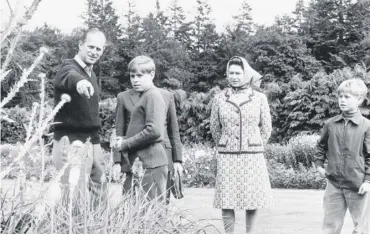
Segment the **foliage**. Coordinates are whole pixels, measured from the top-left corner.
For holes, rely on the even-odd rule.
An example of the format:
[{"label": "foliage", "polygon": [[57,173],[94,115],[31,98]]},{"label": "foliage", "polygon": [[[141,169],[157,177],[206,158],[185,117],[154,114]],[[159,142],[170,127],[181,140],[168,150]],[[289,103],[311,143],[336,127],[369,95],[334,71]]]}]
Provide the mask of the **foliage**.
[{"label": "foliage", "polygon": [[223,51],[227,56],[224,55],[227,59],[235,55],[241,55],[245,52],[251,38],[252,34],[255,30],[256,26],[253,21],[251,14],[252,9],[249,4],[247,0],[244,0],[237,14],[233,15],[233,19],[234,19],[233,23],[226,26],[226,32],[221,35],[221,42],[222,46],[218,48],[219,51]]},{"label": "foliage", "polygon": [[281,82],[288,83],[294,75],[299,74],[306,80],[310,79],[320,68],[321,64],[310,55],[310,52],[300,37],[296,35],[284,33],[279,27],[272,26],[270,27],[259,27],[255,35],[249,39],[248,47],[246,50],[252,61],[257,65],[256,69],[261,68],[262,74],[269,76],[264,79],[263,83],[268,83],[273,82],[277,83]]},{"label": "foliage", "polygon": [[195,143],[202,143],[212,140],[210,129],[210,119],[211,105],[211,101],[215,94],[220,91],[217,86],[207,93],[197,92],[192,93],[188,98],[183,104],[181,111],[181,115],[179,118],[179,122],[181,133],[182,142],[186,143],[190,142]]},{"label": "foliage", "polygon": [[293,153],[295,157],[297,163],[307,168],[309,168],[313,167],[314,156],[315,152],[316,145],[319,138],[319,135],[301,135],[294,137],[289,140],[288,145],[290,145]]},{"label": "foliage", "polygon": [[114,128],[115,128],[115,114],[117,102],[115,97],[114,99],[111,98],[107,98],[107,99],[100,101],[100,106],[99,104],[100,109],[99,116],[101,120],[101,127],[99,131],[100,137],[101,146],[106,150],[110,149],[109,148],[110,137]]},{"label": "foliage", "polygon": [[[6,112],[7,117],[15,122],[9,122],[1,119],[1,142],[9,144],[15,144],[19,142],[22,143],[26,137],[27,131],[26,129],[29,123],[30,119],[30,112],[32,111],[27,108],[23,107],[16,106],[12,108],[8,108],[4,109],[5,114]],[[107,98],[107,99],[100,101],[100,111],[99,115],[101,120],[102,126],[99,133],[101,140],[101,144],[104,149],[108,149],[109,147],[110,136],[115,125],[115,120],[116,98]],[[45,110],[47,111],[47,115],[51,113],[52,107],[49,103]],[[43,137],[46,142],[50,142],[52,138],[45,135]],[[50,131],[46,131],[45,134],[46,134]]]},{"label": "foliage", "polygon": [[317,141],[319,137],[318,135],[302,135],[291,138],[286,145],[278,144],[268,144],[265,149],[265,155],[266,159],[285,165],[285,166],[293,169],[298,170],[300,166],[304,167],[308,169],[312,167],[312,163],[314,158],[315,148]]},{"label": "foliage", "polygon": [[[42,150],[40,145],[35,145],[27,154],[23,160],[23,164],[28,167],[25,173],[25,179],[33,181],[39,181],[41,177],[41,173],[40,169],[42,169],[42,159],[40,155]],[[1,149],[1,167],[4,168],[12,163],[19,153],[22,146],[21,142],[16,144],[2,144]],[[55,175],[57,171],[52,163],[51,149],[47,148],[48,149],[44,149],[45,153],[44,166],[44,171],[45,173],[44,180],[47,181],[51,180]],[[5,177],[9,179],[21,178],[19,171],[12,171]]]},{"label": "foliage", "polygon": [[184,40],[181,36],[185,36],[185,41],[187,36],[185,31],[183,29],[186,24],[186,18],[184,10],[180,5],[178,0],[172,0],[169,7],[168,12],[168,17],[170,29],[175,40],[180,42]]},{"label": "foliage", "polygon": [[186,173],[183,179],[183,183],[188,187],[215,187],[216,165],[215,151],[211,149],[206,145],[202,144],[198,144],[191,146],[184,146],[183,153],[184,153],[183,160],[184,168]]},{"label": "foliage", "polygon": [[[277,129],[278,135],[277,140],[286,140],[301,133],[311,134],[312,133],[319,132],[323,125],[325,120],[340,113],[337,103],[336,90],[341,82],[347,79],[356,78],[362,79],[369,89],[370,87],[370,82],[369,84],[370,75],[364,67],[357,66],[353,69],[347,68],[336,70],[332,74],[327,74],[324,72],[319,72],[309,81],[304,81],[299,77],[295,77],[290,84],[288,92],[282,101],[281,105],[277,106],[274,118],[273,126]],[[365,116],[369,118],[369,95],[363,106],[362,111]]]},{"label": "foliage", "polygon": [[290,146],[278,144],[268,144],[265,148],[265,155],[264,155],[267,160],[271,160],[271,162],[274,162],[285,165],[286,167],[297,168],[298,166],[295,156]]},{"label": "foliage", "polygon": [[[269,144],[265,147],[265,156],[272,188],[316,189],[321,189],[325,188],[326,181],[318,173],[312,163],[314,151],[314,147],[318,138],[317,135],[307,135],[294,138],[287,145]],[[186,173],[183,179],[184,184],[190,187],[212,187],[215,185],[216,169],[216,149],[208,145],[200,144],[194,145],[185,145],[183,150],[184,154],[184,166]]]},{"label": "foliage", "polygon": [[369,0],[358,1],[344,0],[340,1],[334,0],[327,0],[323,1],[315,0],[310,2],[309,6],[303,12],[303,20],[300,26],[302,32],[306,38],[307,46],[312,49],[312,53],[317,60],[322,61],[328,71],[346,66],[352,66],[362,61],[367,52],[360,43],[364,38],[369,29],[370,25],[366,22],[370,16],[369,8],[370,4]]},{"label": "foliage", "polygon": [[[59,67],[63,60],[73,57],[78,47],[78,37],[79,31],[77,30],[70,35],[65,35],[59,30],[45,24],[45,25],[32,31],[27,31],[23,32],[17,46],[14,51],[9,67],[11,69],[11,73],[1,82],[1,88],[2,98],[6,97],[11,87],[18,81],[26,67],[30,66],[32,62],[37,58],[39,47],[47,47],[50,51],[45,60],[41,62],[39,67],[35,68],[35,73],[30,75],[29,82],[24,85],[16,96],[7,106],[10,107],[17,105],[22,105],[31,109],[32,103],[39,100],[40,88],[39,80],[36,75],[40,72],[46,73],[46,98],[53,98],[53,79]],[[4,47],[4,52],[0,54],[3,57],[6,53],[10,44],[5,43],[2,47]]]},{"label": "foliage", "polygon": [[29,118],[29,112],[26,108],[22,108],[17,105],[17,106],[14,107],[9,109],[4,109],[4,111],[10,119],[14,121],[15,122],[10,122],[3,120],[1,120],[1,142],[4,143],[15,144],[18,142],[20,142],[26,138],[26,129],[24,125],[27,125],[29,121],[28,116]]},{"label": "foliage", "polygon": [[95,27],[98,28],[104,32],[107,38],[107,46],[99,62],[94,65],[94,69],[100,81],[102,94],[101,93],[102,98],[115,97],[123,87],[120,83],[120,78],[124,75],[125,67],[121,64],[126,61],[122,57],[120,47],[122,43],[120,39],[123,34],[123,30],[119,20],[119,17],[116,13],[112,0],[87,0],[87,12],[84,17],[86,25],[91,28]]},{"label": "foliage", "polygon": [[[278,17],[275,24],[268,27],[256,26],[250,14],[252,10],[246,1],[242,2],[232,21],[223,34],[215,31],[215,21],[211,17],[211,7],[208,0],[197,0],[194,19],[186,18],[179,0],[172,0],[169,10],[164,11],[158,3],[153,11],[143,17],[139,16],[133,0],[127,0],[128,5],[122,23],[111,0],[88,0],[85,16],[86,25],[103,29],[109,37],[109,44],[100,61],[93,68],[100,79],[101,89],[100,94],[102,99],[115,97],[120,92],[130,87],[127,66],[130,60],[136,56],[144,54],[152,57],[156,64],[156,74],[154,82],[157,86],[183,91],[178,108],[182,139],[188,142],[209,141],[209,102],[217,85],[222,89],[228,85],[225,78],[226,62],[234,55],[244,56],[253,68],[263,75],[262,87],[268,96],[274,127],[271,142],[288,141],[293,135],[317,133],[326,119],[338,113],[335,98],[335,89],[341,80],[357,76],[368,80],[368,67],[370,59],[370,17],[369,12],[370,0],[352,1],[327,0],[323,1],[313,0],[306,7],[302,0],[298,0],[293,14]],[[46,97],[50,99],[53,95],[53,79],[60,64],[64,59],[71,58],[77,53],[79,40],[82,34],[82,29],[76,29],[69,35],[47,25],[32,31],[24,31],[13,54],[13,58],[8,67],[11,71],[1,83],[2,98],[7,95],[14,83],[18,81],[24,69],[30,65],[37,55],[36,50],[41,46],[47,46],[51,52],[35,71],[46,73]],[[31,108],[32,103],[38,100],[40,86],[35,75],[31,73],[30,80],[6,107],[12,107],[16,105]],[[106,143],[113,120],[109,119],[110,111],[105,110],[101,115],[103,122],[102,139]],[[4,61],[6,53],[11,49],[11,41],[18,35],[13,33],[3,42],[1,60]],[[370,114],[366,110],[365,117]]]},{"label": "foliage", "polygon": [[325,189],[326,184],[326,180],[320,176],[316,169],[312,168],[306,168],[300,163],[298,169],[288,167],[283,164],[274,162],[275,161],[271,160],[267,162],[270,179],[271,184],[273,188],[280,188],[303,189]]},{"label": "foliage", "polygon": [[[291,140],[288,145],[267,144],[265,154],[271,183],[273,188],[319,189],[324,188],[325,184],[325,180],[320,178],[312,164],[314,145],[319,136],[299,136]],[[214,187],[215,183],[216,169],[216,153],[214,148],[204,144],[196,144],[191,146],[186,144],[183,148],[183,158],[185,173],[183,180],[184,185],[188,187]],[[39,149],[35,148],[25,159],[27,167],[27,179],[39,180],[40,174],[41,160],[37,156]],[[8,146],[2,149],[2,166],[9,164],[17,153],[17,145]],[[50,180],[57,172],[51,163],[51,153],[49,150],[47,153],[45,168],[46,180]],[[109,151],[103,151],[106,166],[109,166],[111,157]],[[110,180],[110,168],[106,167],[106,171],[107,180]],[[7,177],[12,178],[17,177],[18,173],[14,172]]]},{"label": "foliage", "polygon": [[106,34],[108,41],[112,42],[116,42],[119,37],[120,37],[122,33],[122,29],[119,23],[119,18],[116,14],[115,10],[113,6],[113,0],[87,0],[87,12],[84,17],[85,21],[89,28],[95,28],[93,27],[99,28]]}]

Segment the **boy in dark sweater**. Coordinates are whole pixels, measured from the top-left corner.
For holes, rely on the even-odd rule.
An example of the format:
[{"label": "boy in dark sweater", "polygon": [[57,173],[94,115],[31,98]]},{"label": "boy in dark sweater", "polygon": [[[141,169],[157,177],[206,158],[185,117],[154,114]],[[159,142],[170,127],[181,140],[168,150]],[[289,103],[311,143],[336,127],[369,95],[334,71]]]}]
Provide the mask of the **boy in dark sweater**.
[{"label": "boy in dark sweater", "polygon": [[[126,132],[126,136],[118,138],[114,147],[121,151],[128,152],[129,165],[132,166],[136,158],[141,161],[144,169],[144,174],[141,180],[141,186],[148,195],[149,199],[159,199],[163,201],[166,192],[166,188],[168,168],[168,159],[163,144],[165,127],[166,111],[166,106],[160,91],[154,86],[153,81],[155,73],[155,65],[152,59],[146,56],[138,56],[129,63],[128,68],[130,75],[130,80],[133,87],[139,94],[139,99],[134,105]],[[127,191],[132,187],[133,174],[128,173],[124,185],[124,190]],[[117,122],[123,122],[123,120],[117,120]]]},{"label": "boy in dark sweater", "polygon": [[[65,60],[60,67],[55,77],[54,92],[55,105],[60,102],[62,93],[68,93],[71,97],[71,102],[65,104],[56,115],[54,121],[58,124],[55,124],[54,141],[52,153],[53,157],[53,163],[59,171],[68,160],[68,153],[73,142],[78,141],[84,143],[89,137],[92,145],[85,161],[82,165],[79,179],[69,179],[69,173],[70,167],[68,167],[61,179],[63,185],[68,189],[68,186],[73,180],[78,181],[78,189],[74,192],[81,192],[81,195],[85,195],[85,191],[89,185],[93,198],[98,198],[102,194],[104,187],[102,180],[104,177],[104,164],[98,131],[101,125],[99,115],[99,89],[96,75],[92,69],[94,64],[99,60],[105,48],[106,42],[106,37],[99,29],[89,29],[83,36],[81,41],[79,41],[79,50],[77,55],[72,59]],[[90,185],[85,184],[89,181],[88,177],[91,177]],[[65,193],[69,193],[67,189]]]},{"label": "boy in dark sweater", "polygon": [[[355,228],[353,233],[369,233],[369,219],[370,207],[369,203],[370,181],[370,121],[362,116],[358,108],[364,100],[367,94],[367,88],[363,81],[359,79],[350,79],[341,83],[338,89],[338,102],[342,113],[328,120],[324,126],[321,137],[318,142],[315,157],[315,164],[321,176],[327,178],[327,185],[324,197],[324,210],[323,233],[340,233],[343,225],[345,215],[348,208],[353,220]],[[324,167],[324,163],[327,158],[328,165],[325,171]]]}]

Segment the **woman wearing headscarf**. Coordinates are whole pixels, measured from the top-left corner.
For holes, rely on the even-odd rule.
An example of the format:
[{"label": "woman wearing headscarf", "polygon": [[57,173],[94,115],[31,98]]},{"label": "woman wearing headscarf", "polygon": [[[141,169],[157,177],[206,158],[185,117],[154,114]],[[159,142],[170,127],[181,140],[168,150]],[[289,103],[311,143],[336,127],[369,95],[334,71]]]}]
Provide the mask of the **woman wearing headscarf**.
[{"label": "woman wearing headscarf", "polygon": [[258,83],[262,76],[249,66],[248,62],[242,57],[235,56],[230,59],[227,65],[227,79],[230,87],[225,89],[214,97],[212,104],[211,119],[210,127],[212,135],[217,147],[217,171],[214,202],[214,207],[222,210],[225,233],[233,233],[235,221],[235,210],[246,210],[246,232],[250,233],[257,214],[257,210],[261,208],[269,208],[272,204],[272,193],[265,159],[263,154],[265,146],[271,134],[272,127],[269,107],[267,98],[264,94],[257,91],[252,88],[252,83]]}]

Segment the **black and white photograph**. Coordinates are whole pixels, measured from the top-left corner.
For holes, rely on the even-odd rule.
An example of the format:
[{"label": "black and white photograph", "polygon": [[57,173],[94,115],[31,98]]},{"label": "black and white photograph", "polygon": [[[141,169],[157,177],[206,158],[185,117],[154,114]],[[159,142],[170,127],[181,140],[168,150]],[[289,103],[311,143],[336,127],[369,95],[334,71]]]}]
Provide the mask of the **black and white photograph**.
[{"label": "black and white photograph", "polygon": [[370,0],[41,0],[0,0],[0,80],[1,84],[0,127],[0,234],[370,234]]}]

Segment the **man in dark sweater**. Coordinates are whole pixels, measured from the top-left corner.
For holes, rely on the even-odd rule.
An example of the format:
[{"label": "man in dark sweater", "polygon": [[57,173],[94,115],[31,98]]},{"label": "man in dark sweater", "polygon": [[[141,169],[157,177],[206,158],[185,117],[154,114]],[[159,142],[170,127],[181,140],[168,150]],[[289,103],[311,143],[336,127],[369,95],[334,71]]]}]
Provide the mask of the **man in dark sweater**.
[{"label": "man in dark sweater", "polygon": [[[77,55],[72,59],[65,60],[60,67],[55,77],[54,90],[55,105],[59,103],[61,99],[61,95],[65,93],[70,95],[72,101],[65,104],[57,114],[54,120],[57,124],[55,124],[54,141],[52,153],[53,157],[53,163],[59,171],[68,160],[68,154],[72,146],[78,143],[85,143],[88,138],[92,145],[87,153],[87,158],[83,158],[80,175],[73,179],[73,174],[70,178],[70,167],[68,167],[61,179],[62,183],[67,190],[63,191],[68,194],[68,189],[70,184],[77,184],[73,181],[78,181],[78,187],[74,192],[81,192],[81,195],[86,195],[85,192],[88,186],[94,199],[101,197],[104,189],[104,164],[98,131],[101,125],[99,114],[99,90],[97,78],[93,70],[93,66],[100,58],[105,48],[106,40],[104,33],[97,29],[90,29],[84,33],[81,41],[79,41],[79,50]],[[90,175],[91,180],[87,179]],[[89,181],[89,185],[85,184]],[[86,154],[82,152],[82,155]]]},{"label": "man in dark sweater", "polygon": [[[130,80],[134,90],[140,94],[132,110],[130,120],[124,137],[118,137],[114,147],[119,150],[128,153],[128,165],[133,166],[134,161],[138,158],[142,163],[144,174],[142,177],[141,186],[148,195],[149,199],[158,199],[164,201],[165,196],[168,170],[168,160],[165,149],[163,145],[165,126],[167,107],[159,90],[153,84],[153,80],[155,72],[155,66],[153,60],[146,56],[138,56],[129,63],[128,68],[130,75]],[[128,190],[131,188],[134,175],[129,172],[124,183],[124,189]],[[134,172],[136,169],[129,169]]]}]

